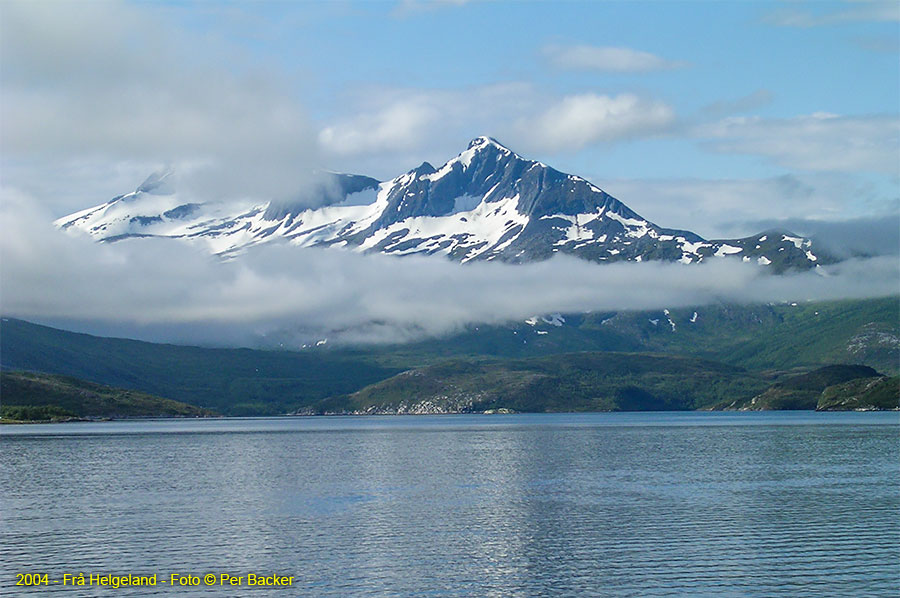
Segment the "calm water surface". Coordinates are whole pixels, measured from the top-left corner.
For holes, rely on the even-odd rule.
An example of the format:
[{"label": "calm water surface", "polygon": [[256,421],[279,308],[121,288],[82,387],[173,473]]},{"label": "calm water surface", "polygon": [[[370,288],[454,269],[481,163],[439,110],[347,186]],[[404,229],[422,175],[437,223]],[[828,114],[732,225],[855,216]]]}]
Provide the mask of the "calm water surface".
[{"label": "calm water surface", "polygon": [[[0,427],[0,595],[137,596],[603,596],[894,597],[900,591],[900,417],[897,413],[692,413],[169,420]],[[48,587],[30,589],[13,586],[16,572],[48,573],[51,580],[65,573],[142,574],[278,574],[295,576],[293,587],[280,589]]]}]

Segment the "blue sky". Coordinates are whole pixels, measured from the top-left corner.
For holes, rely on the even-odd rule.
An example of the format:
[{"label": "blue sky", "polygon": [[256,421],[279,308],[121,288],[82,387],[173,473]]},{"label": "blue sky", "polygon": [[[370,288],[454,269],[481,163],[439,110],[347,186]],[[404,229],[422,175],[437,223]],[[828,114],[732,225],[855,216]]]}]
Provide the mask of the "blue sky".
[{"label": "blue sky", "polygon": [[818,221],[897,217],[900,180],[900,67],[900,7],[894,2],[486,2],[457,0],[440,2],[56,3],[4,3],[0,10],[5,26],[2,53],[3,183],[36,196],[56,217],[133,188],[148,172],[166,163],[187,172],[201,164],[219,163],[221,184],[206,190],[239,189],[241,194],[278,195],[303,182],[283,173],[318,167],[390,178],[426,160],[439,164],[461,151],[475,135],[492,134],[517,152],[591,179],[658,224],[693,229],[705,236],[748,234],[771,220]]}]

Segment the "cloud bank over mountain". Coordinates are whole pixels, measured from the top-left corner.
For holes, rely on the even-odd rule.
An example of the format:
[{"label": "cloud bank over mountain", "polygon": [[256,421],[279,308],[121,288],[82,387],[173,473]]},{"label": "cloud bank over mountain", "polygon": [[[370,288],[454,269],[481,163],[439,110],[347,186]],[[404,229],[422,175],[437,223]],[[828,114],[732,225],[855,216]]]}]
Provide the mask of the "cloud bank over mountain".
[{"label": "cloud bank over mountain", "polygon": [[[514,11],[498,2],[241,4],[51,3],[6,1],[0,4],[0,163],[1,171],[0,308],[4,313],[48,321],[53,318],[174,340],[197,339],[213,343],[250,342],[271,329],[297,329],[299,337],[341,330],[344,337],[381,340],[447,332],[470,323],[519,318],[546,311],[661,307],[716,301],[774,301],[897,293],[896,238],[900,150],[896,92],[896,3],[853,3],[778,12],[743,3],[655,3],[651,12],[639,3],[519,3]],[[830,277],[810,273],[770,278],[753,264],[717,262],[689,268],[668,264],[615,264],[606,269],[566,257],[520,266],[390,258],[272,246],[225,263],[179,243],[149,239],[110,245],[64,235],[49,224],[65,213],[107,201],[165,166],[174,166],[185,200],[302,202],[323,182],[313,171],[325,168],[386,178],[428,160],[438,165],[476,134],[494,135],[523,153],[590,179],[650,220],[695,231],[707,238],[751,234],[771,225],[826,238],[853,254],[889,255],[830,266]]]},{"label": "cloud bank over mountain", "polygon": [[87,237],[61,234],[49,224],[48,214],[30,197],[5,188],[0,215],[0,272],[4,315],[99,332],[121,334],[158,341],[253,345],[264,344],[266,335],[294,341],[296,345],[327,336],[333,342],[391,342],[444,334],[472,324],[522,320],[536,314],[595,310],[668,308],[722,302],[797,301],[890,295],[898,290],[895,256],[843,262],[817,272],[771,277],[762,266],[726,260],[694,266],[658,263],[613,264],[601,267],[578,259],[562,257],[527,265],[484,263],[462,265],[437,258],[361,255],[336,249],[305,249],[282,245],[261,246],[236,260],[222,261],[196,247],[164,239],[145,239],[101,245]]}]

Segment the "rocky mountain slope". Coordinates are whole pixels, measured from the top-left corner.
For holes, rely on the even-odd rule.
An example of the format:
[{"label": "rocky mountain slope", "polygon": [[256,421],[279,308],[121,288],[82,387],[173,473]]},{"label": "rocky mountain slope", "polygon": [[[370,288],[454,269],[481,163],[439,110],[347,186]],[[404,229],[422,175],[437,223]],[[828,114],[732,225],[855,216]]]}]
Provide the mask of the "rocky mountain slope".
[{"label": "rocky mountain slope", "polygon": [[778,272],[790,269],[811,269],[831,259],[813,246],[811,241],[782,231],[771,231],[741,239],[709,241],[690,231],[663,228],[647,220],[584,178],[558,171],[538,161],[523,158],[490,137],[478,137],[459,155],[437,168],[427,163],[384,183],[361,175],[324,174],[318,183],[291,201],[273,201],[256,204],[197,203],[175,191],[172,173],[155,174],[134,191],[56,221],[62,229],[81,229],[102,242],[149,236],[187,239],[203,243],[213,252],[228,257],[260,243],[279,241],[301,246],[335,246],[361,252],[378,252],[395,255],[424,254],[442,255],[458,261],[491,260],[520,263],[546,259],[560,252],[595,262],[662,260],[688,264],[723,257],[757,263]]}]

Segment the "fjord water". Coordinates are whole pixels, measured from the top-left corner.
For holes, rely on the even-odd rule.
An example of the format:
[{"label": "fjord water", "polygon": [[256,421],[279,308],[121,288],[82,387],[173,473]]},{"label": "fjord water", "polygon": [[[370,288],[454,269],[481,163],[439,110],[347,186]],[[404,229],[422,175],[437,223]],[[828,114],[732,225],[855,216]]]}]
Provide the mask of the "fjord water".
[{"label": "fjord water", "polygon": [[[900,424],[897,413],[696,413],[424,416],[213,420],[173,420],[7,426],[0,428],[0,520],[0,591],[1,595],[142,596],[150,595],[359,596],[896,596],[900,585]],[[60,580],[63,573],[142,574],[274,574],[294,576],[294,587],[279,589],[176,588],[14,587],[15,574],[32,572]]]}]

